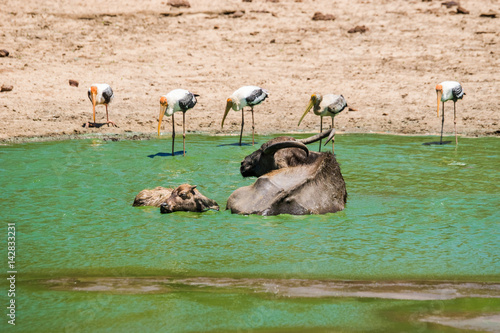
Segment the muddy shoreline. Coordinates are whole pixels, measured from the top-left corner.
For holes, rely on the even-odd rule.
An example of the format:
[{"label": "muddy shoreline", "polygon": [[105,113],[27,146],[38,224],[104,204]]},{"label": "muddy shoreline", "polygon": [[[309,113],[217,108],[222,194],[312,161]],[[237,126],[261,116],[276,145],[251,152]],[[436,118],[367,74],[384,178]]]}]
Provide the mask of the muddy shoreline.
[{"label": "muddy shoreline", "polygon": [[[0,24],[3,34],[0,49],[8,50],[9,56],[0,57],[0,85],[13,86],[13,90],[0,92],[0,142],[28,142],[79,138],[83,135],[127,135],[131,133],[156,133],[160,96],[175,88],[184,88],[199,94],[198,104],[186,114],[188,132],[214,135],[239,133],[241,113],[230,112],[222,131],[220,127],[226,98],[242,85],[258,85],[270,91],[270,97],[255,109],[256,133],[318,133],[319,118],[310,113],[298,128],[297,123],[312,93],[342,93],[350,106],[358,111],[344,111],[334,119],[338,133],[380,133],[414,135],[439,135],[442,120],[436,117],[436,83],[447,80],[460,81],[467,95],[457,103],[457,131],[462,137],[500,136],[499,93],[500,77],[492,75],[500,65],[500,34],[497,18],[481,17],[482,12],[500,11],[500,5],[490,2],[471,0],[461,3],[470,14],[458,14],[455,7],[447,8],[439,1],[411,2],[405,1],[369,2],[365,1],[283,0],[278,2],[226,0],[216,2],[205,0],[193,1],[190,8],[173,8],[164,2],[98,1],[50,3],[37,0],[9,2],[9,9],[0,13]],[[114,89],[115,98],[109,109],[110,120],[116,122],[119,128],[84,129],[81,125],[92,119],[92,107],[87,97],[87,87],[96,82],[106,82]],[[446,102],[444,133],[453,135],[453,102]],[[165,134],[171,131],[171,119],[165,119],[161,129]],[[106,118],[103,106],[96,109],[98,123]],[[313,20],[314,13],[319,11],[331,20]],[[367,27],[363,32],[348,33],[356,26]],[[251,134],[251,124],[247,121],[245,135]],[[69,85],[69,80],[79,81],[78,87]],[[182,126],[181,117],[176,117],[176,126]]]},{"label": "muddy shoreline", "polygon": [[[3,145],[27,143],[32,142],[46,142],[72,140],[99,139],[106,141],[139,140],[147,140],[159,138],[156,133],[131,132],[113,133],[97,133],[67,134],[57,134],[49,133],[45,135],[35,136],[16,136],[3,139],[0,139],[0,146]],[[424,136],[435,136],[438,140],[440,133],[413,134],[382,132],[345,132],[337,131],[335,135],[352,134],[371,134],[386,135],[409,136],[421,137]],[[276,132],[270,133],[256,133],[256,135],[272,135],[276,136],[285,135],[314,135],[318,133],[310,131],[299,132],[288,131],[280,133]],[[218,134],[207,132],[189,132],[188,134],[215,136],[233,136],[238,137],[239,133],[218,133]],[[484,135],[468,135],[470,136],[461,135],[458,137],[467,138],[494,137],[500,137],[500,132],[498,133],[487,133]],[[171,133],[162,133],[162,138],[170,138]],[[451,137],[454,133],[447,133],[446,136]],[[243,139],[245,141],[245,135]]]}]

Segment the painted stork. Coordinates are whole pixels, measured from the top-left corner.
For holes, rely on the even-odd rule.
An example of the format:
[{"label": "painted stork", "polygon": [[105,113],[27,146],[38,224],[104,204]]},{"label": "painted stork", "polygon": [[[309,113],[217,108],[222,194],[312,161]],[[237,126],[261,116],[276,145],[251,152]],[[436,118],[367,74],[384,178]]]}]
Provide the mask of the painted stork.
[{"label": "painted stork", "polygon": [[442,101],[442,126],[441,131],[440,144],[442,144],[442,140],[444,124],[444,103],[449,100],[453,100],[454,104],[454,129],[455,133],[456,145],[458,145],[458,141],[456,127],[456,103],[458,99],[462,99],[465,94],[459,82],[453,81],[445,81],[436,85],[437,101],[437,115],[439,118],[439,102]]},{"label": "painted stork", "polygon": [[[347,107],[347,103],[344,97],[341,95],[328,94],[323,96],[318,94],[312,94],[308,105],[304,113],[299,121],[298,125],[299,127],[302,120],[312,107],[314,107],[313,112],[317,115],[321,117],[320,128],[320,134],[322,131],[323,116],[330,116],[332,121],[332,129],[334,129],[334,117],[337,115]],[[328,138],[327,142],[332,138],[332,153],[334,150],[334,137],[335,131],[333,130]],[[320,139],[319,150],[321,152],[321,141]]]},{"label": "painted stork", "polygon": [[172,117],[172,156],[174,156],[175,127],[174,114],[175,112],[182,111],[183,115],[183,156],[185,156],[185,113],[196,105],[197,101],[196,97],[200,96],[189,91],[184,89],[176,89],[169,92],[168,94],[161,96],[160,101],[160,110],[158,128],[158,135],[160,135],[160,131],[162,119],[165,114]]},{"label": "painted stork", "polygon": [[[104,104],[106,108],[107,124],[111,124],[116,127],[116,124],[109,120],[108,111],[108,104],[112,102],[114,96],[113,92],[111,88],[108,84],[92,84],[88,90],[88,96],[93,105],[93,126],[97,125],[96,124],[96,116],[95,107],[100,104]],[[88,122],[85,127],[90,127],[91,122]]]},{"label": "painted stork", "polygon": [[243,108],[248,105],[251,109],[252,115],[252,145],[254,145],[254,109],[253,111],[254,106],[259,104],[265,100],[268,96],[268,91],[259,87],[255,86],[243,86],[234,92],[227,100],[225,111],[222,121],[221,128],[222,129],[225,120],[228,113],[231,108],[235,111],[241,110],[242,114],[242,119],[239,144],[241,147],[242,136],[244,124],[244,115]]}]

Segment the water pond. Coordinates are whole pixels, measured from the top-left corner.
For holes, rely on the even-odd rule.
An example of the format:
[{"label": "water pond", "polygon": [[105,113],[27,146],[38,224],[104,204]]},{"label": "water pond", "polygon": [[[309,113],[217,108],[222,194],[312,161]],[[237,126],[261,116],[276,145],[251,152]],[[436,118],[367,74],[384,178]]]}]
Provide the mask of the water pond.
[{"label": "water pond", "polygon": [[[235,189],[252,183],[255,179],[244,179],[239,174],[240,161],[255,149],[252,145],[235,146],[238,137],[187,135],[187,155],[170,156],[170,139],[107,141],[95,138],[69,141],[28,143],[0,146],[0,214],[5,236],[8,223],[16,223],[16,331],[29,332],[135,332],[261,331],[270,332],[310,331],[451,332],[458,331],[465,320],[496,324],[500,322],[500,211],[500,140],[496,138],[459,138],[459,145],[422,145],[436,137],[346,134],[336,136],[335,152],[347,185],[348,201],[345,211],[319,216],[237,216],[225,211],[226,200]],[[196,184],[203,194],[218,201],[221,212],[160,214],[158,208],[134,208],[131,203],[139,190],[161,186],[175,186],[184,183]],[[258,146],[274,136],[257,136]],[[2,290],[0,300],[8,305],[7,293]],[[0,327],[10,326],[3,312]],[[1,237],[2,250],[7,248],[7,236]],[[7,292],[5,279],[0,286]]]}]

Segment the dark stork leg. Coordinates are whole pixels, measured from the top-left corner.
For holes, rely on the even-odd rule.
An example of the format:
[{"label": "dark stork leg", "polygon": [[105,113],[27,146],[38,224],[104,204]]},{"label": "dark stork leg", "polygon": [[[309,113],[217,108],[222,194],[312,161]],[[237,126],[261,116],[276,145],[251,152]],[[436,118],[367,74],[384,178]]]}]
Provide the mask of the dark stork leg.
[{"label": "dark stork leg", "polygon": [[[320,116],[320,134],[322,131],[322,125],[323,121],[322,123],[323,118],[324,117]],[[322,139],[320,139],[319,146],[319,152],[321,152]]]},{"label": "dark stork leg", "polygon": [[251,106],[252,118],[252,146],[254,146],[254,127],[255,129],[254,122],[254,113],[253,106]]},{"label": "dark stork leg", "polygon": [[96,105],[96,101],[94,97],[94,95],[92,95],[93,111],[93,124],[95,128],[96,122],[96,113],[95,109]]},{"label": "dark stork leg", "polygon": [[173,129],[172,134],[172,156],[174,156],[174,150],[175,134],[175,125],[174,114],[172,114],[172,125]]},{"label": "dark stork leg", "polygon": [[[335,134],[332,138],[332,153],[334,153],[334,146]],[[334,130],[334,117],[332,117],[332,130]]]},{"label": "dark stork leg", "polygon": [[441,130],[440,145],[442,145],[442,141],[444,126],[444,102],[442,102],[442,126]]},{"label": "dark stork leg", "polygon": [[241,147],[242,143],[242,136],[244,124],[244,109],[243,107],[241,111],[242,113],[242,119],[241,128],[240,137],[239,144]]},{"label": "dark stork leg", "polygon": [[457,123],[456,116],[456,101],[454,101],[454,127],[455,133],[456,145],[458,145],[458,140],[457,136],[456,123]]},{"label": "dark stork leg", "polygon": [[105,104],[106,110],[107,122],[108,128],[110,123],[111,124],[116,127],[116,124],[114,122],[110,121],[109,122],[108,109],[108,104]]},{"label": "dark stork leg", "polygon": [[186,138],[185,129],[185,112],[183,112],[183,156],[185,156],[185,136]]}]

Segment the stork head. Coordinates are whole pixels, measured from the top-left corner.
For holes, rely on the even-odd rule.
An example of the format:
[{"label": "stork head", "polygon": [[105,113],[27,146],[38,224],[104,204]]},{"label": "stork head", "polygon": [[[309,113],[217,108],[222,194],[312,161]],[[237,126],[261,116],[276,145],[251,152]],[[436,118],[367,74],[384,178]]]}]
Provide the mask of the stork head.
[{"label": "stork head", "polygon": [[161,96],[160,101],[160,110],[158,128],[158,135],[160,135],[160,132],[162,119],[165,113],[166,109],[168,105],[167,99],[165,96]]},{"label": "stork head", "polygon": [[316,94],[312,94],[308,105],[304,113],[299,121],[298,125],[299,127],[301,122],[305,116],[310,110],[312,107],[318,104],[321,98],[321,96]]},{"label": "stork head", "polygon": [[443,92],[443,88],[441,84],[437,84],[435,90],[436,88],[437,98],[437,117],[439,117],[439,107],[440,101],[442,97]]},{"label": "stork head", "polygon": [[229,111],[233,106],[234,102],[233,102],[232,98],[228,98],[226,102],[226,106],[224,115],[222,121],[221,125],[221,129],[222,129],[225,119]]}]

